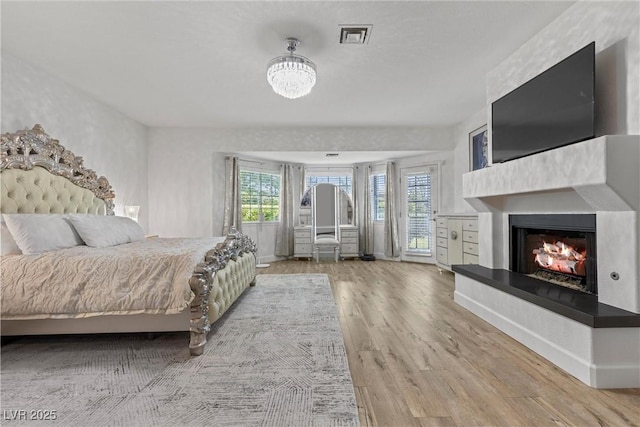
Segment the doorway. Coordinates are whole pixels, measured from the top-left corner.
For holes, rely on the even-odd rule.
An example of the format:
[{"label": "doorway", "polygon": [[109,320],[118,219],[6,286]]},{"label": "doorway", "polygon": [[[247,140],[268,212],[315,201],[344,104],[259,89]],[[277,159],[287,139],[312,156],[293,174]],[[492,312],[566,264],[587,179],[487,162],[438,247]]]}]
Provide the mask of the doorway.
[{"label": "doorway", "polygon": [[402,245],[402,251],[401,256],[402,260],[421,262],[431,262],[425,258],[432,257],[434,245],[433,233],[435,216],[437,204],[437,165],[408,168],[401,170],[401,186],[402,208],[400,216],[400,234]]}]

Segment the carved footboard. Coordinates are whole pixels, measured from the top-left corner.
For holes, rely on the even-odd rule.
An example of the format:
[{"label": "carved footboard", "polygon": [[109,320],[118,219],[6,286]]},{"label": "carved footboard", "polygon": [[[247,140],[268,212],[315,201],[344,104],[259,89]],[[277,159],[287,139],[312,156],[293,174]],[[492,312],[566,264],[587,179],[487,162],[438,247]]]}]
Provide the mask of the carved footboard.
[{"label": "carved footboard", "polygon": [[202,355],[211,326],[239,296],[244,289],[255,284],[256,273],[255,266],[255,259],[256,245],[250,238],[233,229],[229,234],[224,242],[219,244],[205,255],[204,261],[196,266],[193,274],[188,283],[195,296],[191,304],[190,337],[190,351],[192,356]]}]

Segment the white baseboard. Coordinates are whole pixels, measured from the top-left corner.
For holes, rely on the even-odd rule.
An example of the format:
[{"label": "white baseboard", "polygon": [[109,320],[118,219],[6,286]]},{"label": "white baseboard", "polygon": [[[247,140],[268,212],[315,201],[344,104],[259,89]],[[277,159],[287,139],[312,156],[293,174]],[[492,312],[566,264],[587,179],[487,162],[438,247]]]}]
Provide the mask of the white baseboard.
[{"label": "white baseboard", "polygon": [[400,257],[390,258],[392,257],[386,257],[384,253],[374,253],[374,255],[376,258],[376,260],[395,261],[399,262],[401,261]]},{"label": "white baseboard", "polygon": [[277,261],[286,260],[287,258],[275,256],[276,255],[267,255],[269,256],[264,256],[256,257],[256,262],[263,263],[261,264],[275,262]]},{"label": "white baseboard", "polygon": [[593,328],[562,316],[523,300],[460,275],[456,275],[456,290],[454,294],[454,301],[507,334],[589,386],[596,388],[640,388],[640,328]]}]

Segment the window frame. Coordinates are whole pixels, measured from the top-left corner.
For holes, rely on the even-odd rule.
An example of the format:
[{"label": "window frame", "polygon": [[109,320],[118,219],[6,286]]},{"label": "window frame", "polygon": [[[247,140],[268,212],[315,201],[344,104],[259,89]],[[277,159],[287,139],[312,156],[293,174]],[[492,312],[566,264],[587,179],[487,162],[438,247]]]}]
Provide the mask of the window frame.
[{"label": "window frame", "polygon": [[[280,223],[281,191],[281,174],[272,170],[257,168],[240,164],[240,185],[242,222],[247,224],[258,223]],[[253,202],[246,204],[244,195],[245,187],[244,183],[246,174],[251,174],[258,177],[258,194],[253,197],[257,197],[257,219],[245,219],[245,206],[254,206]],[[270,210],[273,214],[274,209],[277,212],[274,219],[266,219],[271,216],[265,214],[263,199],[271,199]],[[274,188],[274,180],[277,180],[277,195],[273,191],[265,194],[264,187],[267,186]],[[262,182],[266,176],[270,182]],[[260,221],[261,215],[265,220]],[[277,200],[277,203],[273,203],[273,199]]]},{"label": "window frame", "polygon": [[[440,210],[440,201],[441,161],[427,162],[420,164],[410,164],[405,166],[400,169],[400,199],[401,211],[399,225],[402,244],[401,259],[403,260],[421,262],[430,262],[423,259],[436,256],[436,241],[437,237],[436,233],[435,224],[436,213]],[[420,175],[425,174],[430,175],[430,200],[429,204],[431,221],[427,222],[430,229],[428,245],[427,249],[423,251],[408,250],[408,232],[407,228],[409,220],[408,215],[408,196],[406,193],[406,183],[409,175]]]},{"label": "window frame", "polygon": [[[434,230],[433,223],[433,209],[432,205],[433,197],[433,187],[432,183],[433,179],[433,174],[429,171],[417,171],[415,172],[403,173],[403,183],[402,187],[404,195],[404,200],[405,231],[404,246],[407,254],[416,255],[421,255],[433,253]],[[423,249],[410,247],[411,237],[415,233],[411,233],[411,218],[419,219],[424,218],[426,229],[426,247]],[[411,216],[409,212],[412,203],[417,209],[422,202],[426,203],[425,209],[426,215],[422,216],[415,215]],[[410,186],[409,177],[417,178],[426,177],[426,184],[416,183],[416,185]],[[418,189],[424,189],[419,193],[425,192],[425,198],[412,198],[410,193],[412,188],[414,189],[413,193],[418,193]],[[420,236],[416,236],[416,245]]]},{"label": "window frame", "polygon": [[[369,175],[370,183],[370,195],[372,214],[372,222],[385,222],[386,187],[386,172],[382,171],[374,171]],[[383,181],[381,187],[375,183],[378,177],[382,177]],[[383,207],[380,207],[381,203]]]},{"label": "window frame", "polygon": [[[348,196],[353,200],[353,174],[354,170],[353,167],[340,167],[318,168],[309,167],[311,168],[305,168],[305,189],[304,193],[315,184],[320,183],[331,183],[335,185],[340,189],[345,191]],[[346,182],[344,184],[334,182],[329,178],[338,178],[336,179],[344,178]],[[310,185],[310,179],[315,178],[328,178],[325,180],[317,181]]]}]

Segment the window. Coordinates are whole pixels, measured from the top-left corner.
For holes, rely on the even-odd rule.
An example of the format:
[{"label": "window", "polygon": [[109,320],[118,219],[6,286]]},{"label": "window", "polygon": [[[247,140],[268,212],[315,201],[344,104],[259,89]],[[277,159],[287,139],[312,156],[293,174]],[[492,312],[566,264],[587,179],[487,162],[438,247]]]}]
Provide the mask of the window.
[{"label": "window", "polygon": [[427,173],[418,173],[405,175],[407,210],[406,221],[406,234],[407,252],[425,253],[431,251],[432,229],[431,204],[432,200],[431,193],[431,175]]},{"label": "window", "polygon": [[240,170],[242,217],[242,222],[259,222],[260,214],[264,215],[264,221],[269,222],[279,221],[280,187],[280,176],[277,174],[246,170]]},{"label": "window", "polygon": [[375,221],[384,221],[385,217],[385,211],[386,175],[382,173],[371,175],[371,191],[372,213],[372,219]]},{"label": "window", "polygon": [[351,174],[349,175],[306,175],[306,184],[307,188],[309,188],[316,184],[321,183],[330,183],[336,185],[340,189],[344,190],[351,198],[352,194],[352,178]]}]

